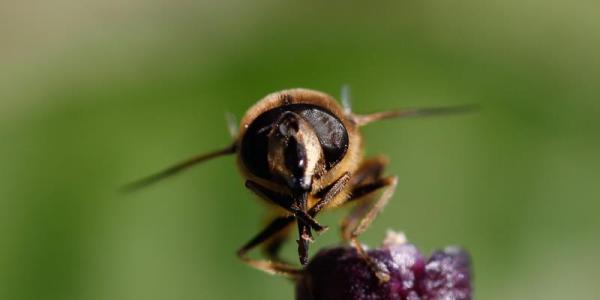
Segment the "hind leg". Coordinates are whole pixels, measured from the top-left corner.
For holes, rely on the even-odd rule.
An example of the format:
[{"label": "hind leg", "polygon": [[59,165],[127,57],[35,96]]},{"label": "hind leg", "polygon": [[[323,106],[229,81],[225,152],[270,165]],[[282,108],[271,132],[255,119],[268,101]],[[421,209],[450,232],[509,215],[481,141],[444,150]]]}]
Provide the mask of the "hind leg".
[{"label": "hind leg", "polygon": [[[275,274],[279,274],[288,277],[298,277],[301,271],[292,265],[282,262],[277,256],[281,243],[269,244],[269,241],[279,241],[276,239],[285,239],[287,227],[288,229],[295,219],[292,215],[286,217],[277,217],[262,231],[238,250],[237,255],[243,262],[250,266],[268,273]],[[258,260],[252,259],[247,256],[247,253],[259,245],[266,245],[267,252],[273,252],[268,256],[271,258],[277,258],[273,260]]]},{"label": "hind leg", "polygon": [[[353,181],[352,195],[346,202],[357,201],[356,205],[346,218],[342,221],[341,230],[343,239],[352,243],[359,253],[366,259],[381,282],[387,282],[389,279],[389,272],[382,269],[369,259],[362,245],[358,240],[359,236],[364,233],[387,204],[395,192],[397,184],[397,177],[382,177],[382,173],[388,161],[383,158],[379,157],[366,161],[359,169],[356,174]],[[374,197],[376,192],[381,192],[380,197]]]},{"label": "hind leg", "polygon": [[[342,224],[342,238],[347,241],[355,239],[367,230],[368,228],[388,203],[395,191],[397,186],[397,176],[388,177],[382,178],[371,184],[357,188],[356,199],[354,196],[347,201],[359,201],[357,205],[343,221]],[[383,192],[379,197],[371,197],[374,192]],[[361,194],[360,198],[357,197]]]}]

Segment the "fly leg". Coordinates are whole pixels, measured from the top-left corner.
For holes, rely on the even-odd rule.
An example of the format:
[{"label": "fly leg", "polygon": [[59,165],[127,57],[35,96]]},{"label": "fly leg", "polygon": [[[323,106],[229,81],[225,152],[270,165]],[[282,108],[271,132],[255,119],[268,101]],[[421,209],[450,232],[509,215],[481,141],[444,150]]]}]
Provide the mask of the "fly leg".
[{"label": "fly leg", "polygon": [[271,274],[277,274],[292,278],[294,278],[300,275],[301,271],[295,267],[277,260],[278,261],[264,260],[258,260],[252,259],[247,256],[248,252],[257,246],[263,244],[280,233],[287,227],[292,224],[295,219],[295,216],[286,216],[284,217],[278,217],[275,219],[264,229],[237,251],[238,257],[245,263],[250,266]]},{"label": "fly leg", "polygon": [[[367,230],[372,223],[387,204],[395,192],[397,184],[397,177],[382,177],[382,173],[387,161],[382,158],[376,158],[366,161],[359,169],[356,176],[356,180],[353,181],[352,195],[346,202],[356,201],[358,202],[351,212],[342,222],[341,229],[343,239],[352,243],[359,253],[369,264],[381,282],[387,282],[389,279],[389,272],[383,269],[368,257],[361,243],[359,242],[358,237]],[[380,197],[374,197],[375,192],[381,192]]]}]

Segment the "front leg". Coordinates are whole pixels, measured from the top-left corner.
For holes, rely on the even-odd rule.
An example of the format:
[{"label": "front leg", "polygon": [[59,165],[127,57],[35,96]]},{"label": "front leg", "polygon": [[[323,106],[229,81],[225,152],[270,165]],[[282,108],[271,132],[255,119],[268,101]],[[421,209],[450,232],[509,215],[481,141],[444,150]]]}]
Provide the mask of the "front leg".
[{"label": "front leg", "polygon": [[317,221],[304,210],[296,204],[290,196],[282,195],[272,191],[265,187],[258,184],[258,183],[249,180],[248,179],[244,185],[258,196],[267,201],[277,205],[282,208],[294,215],[298,219],[310,226],[311,228],[319,233],[321,233],[328,229],[328,227],[320,225]]},{"label": "front leg", "polygon": [[298,252],[300,263],[305,266],[308,262],[308,252],[309,246],[312,241],[312,235],[311,228],[320,233],[324,232],[328,227],[320,225],[307,211],[307,203],[308,193],[304,193],[299,198],[294,198],[291,196],[279,194],[253,181],[247,180],[245,185],[258,196],[265,200],[275,204],[289,212],[297,219],[299,236],[298,243]]},{"label": "front leg", "polygon": [[[321,198],[308,212],[308,217],[314,217],[336,197],[347,185],[350,179],[350,173],[347,172],[337,180],[334,183],[324,190],[324,194]],[[298,240],[298,251],[301,264],[305,266],[308,262],[308,252],[309,244],[312,240],[312,235],[309,227],[305,224],[301,222],[298,222],[299,239]],[[307,211],[306,195],[299,201],[302,211]]]},{"label": "front leg", "polygon": [[351,180],[351,176],[349,172],[345,172],[341,177],[337,179],[334,183],[325,189],[323,190],[324,194],[319,202],[312,207],[309,211],[309,216],[314,216],[320,212],[324,208],[338,195],[344,190]]}]

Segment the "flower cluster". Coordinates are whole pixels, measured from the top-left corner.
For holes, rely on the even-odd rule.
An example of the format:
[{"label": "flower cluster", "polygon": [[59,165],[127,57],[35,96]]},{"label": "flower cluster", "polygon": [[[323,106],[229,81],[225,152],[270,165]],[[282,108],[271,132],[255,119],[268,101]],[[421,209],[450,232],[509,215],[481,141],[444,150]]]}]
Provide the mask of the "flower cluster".
[{"label": "flower cluster", "polygon": [[355,248],[347,246],[321,250],[307,266],[301,278],[297,283],[296,292],[296,300],[457,300],[470,300],[472,296],[470,261],[468,253],[458,247],[450,247],[433,253],[429,258],[425,258],[414,245],[408,243],[402,234],[391,233],[380,248],[368,250],[367,254],[372,262],[380,269],[385,271],[391,276],[387,282],[381,282],[373,271],[373,264],[369,264],[358,252]]}]

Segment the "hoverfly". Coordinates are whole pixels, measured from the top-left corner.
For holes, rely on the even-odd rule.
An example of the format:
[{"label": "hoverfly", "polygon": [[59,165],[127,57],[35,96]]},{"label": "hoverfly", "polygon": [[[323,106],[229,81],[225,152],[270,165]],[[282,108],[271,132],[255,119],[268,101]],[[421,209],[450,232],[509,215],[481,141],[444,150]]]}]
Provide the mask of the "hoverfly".
[{"label": "hoverfly", "polygon": [[[369,226],[394,194],[397,183],[397,177],[383,175],[388,160],[381,156],[364,159],[362,139],[360,128],[374,122],[388,119],[465,112],[472,106],[460,106],[396,110],[363,115],[352,113],[346,97],[342,99],[345,105],[340,105],[333,97],[318,91],[298,88],[280,91],[268,95],[251,107],[241,121],[238,133],[233,144],[217,151],[197,156],[182,162],[163,171],[126,186],[126,190],[135,190],[180,172],[190,167],[214,158],[227,155],[236,155],[238,167],[247,188],[277,211],[277,216],[257,235],[238,250],[237,254],[246,264],[269,273],[295,276],[301,271],[292,265],[283,262],[278,255],[278,250],[295,223],[298,233],[298,254],[301,265],[307,265],[309,244],[313,239],[313,232],[321,233],[329,228],[320,224],[316,218],[321,211],[338,207],[347,204],[355,205],[341,225],[341,237],[350,243],[368,260],[364,250],[358,238]],[[259,260],[248,258],[248,252],[259,245],[263,246],[268,259]],[[373,263],[374,272],[385,282],[387,274]]]}]

